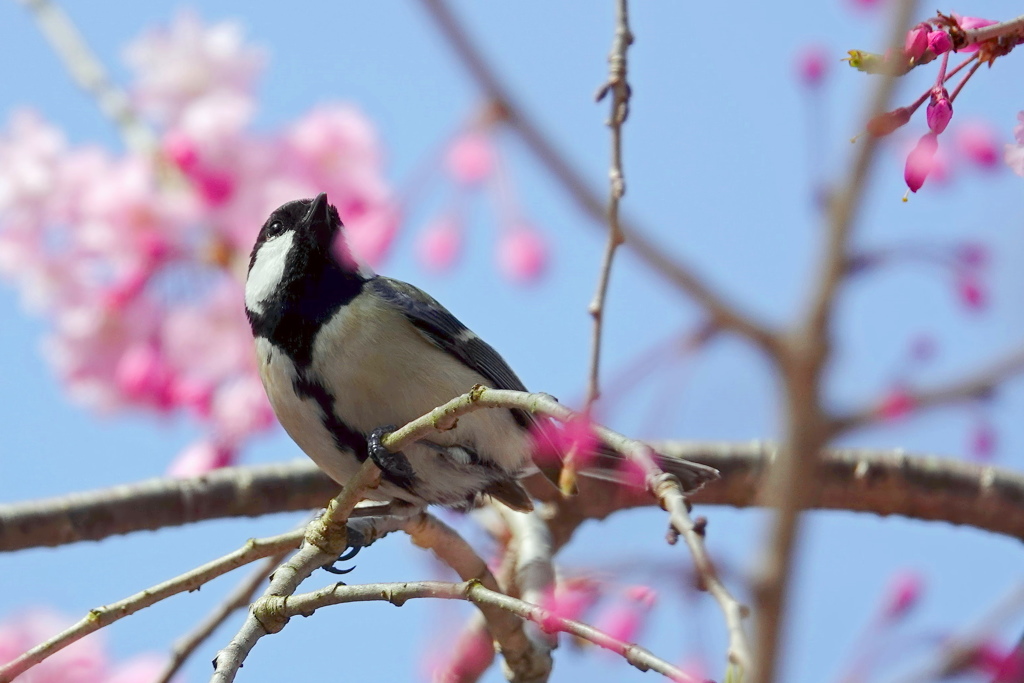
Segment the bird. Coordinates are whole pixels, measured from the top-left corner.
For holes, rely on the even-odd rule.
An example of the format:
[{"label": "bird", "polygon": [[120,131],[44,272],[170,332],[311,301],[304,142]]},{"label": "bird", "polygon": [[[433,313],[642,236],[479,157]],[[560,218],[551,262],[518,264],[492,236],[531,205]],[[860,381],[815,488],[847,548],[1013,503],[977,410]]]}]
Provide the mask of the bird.
[{"label": "bird", "polygon": [[[290,438],[330,477],[343,486],[369,456],[381,470],[381,484],[366,493],[367,499],[420,509],[430,505],[469,510],[492,498],[519,512],[533,510],[533,501],[521,479],[537,469],[532,460],[531,428],[546,419],[518,409],[481,409],[461,417],[452,429],[438,432],[391,453],[380,443],[384,435],[477,386],[526,392],[524,385],[498,352],[429,295],[413,285],[374,273],[350,253],[338,211],[322,192],[314,198],[289,201],[272,212],[260,230],[251,253],[244,292],[245,310],[255,342],[258,370],[273,411]],[[716,469],[684,460],[661,458],[662,468],[677,475],[689,491],[719,477]],[[604,447],[605,457],[613,459],[597,476],[614,478],[614,460],[622,458]]]}]

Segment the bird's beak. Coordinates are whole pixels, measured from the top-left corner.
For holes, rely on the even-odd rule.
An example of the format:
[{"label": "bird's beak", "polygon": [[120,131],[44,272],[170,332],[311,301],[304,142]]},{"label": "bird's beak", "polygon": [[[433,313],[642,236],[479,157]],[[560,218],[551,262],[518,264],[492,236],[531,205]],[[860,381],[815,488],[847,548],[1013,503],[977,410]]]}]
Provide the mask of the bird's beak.
[{"label": "bird's beak", "polygon": [[330,244],[335,234],[335,227],[329,202],[326,193],[321,192],[313,201],[310,209],[305,218],[304,222],[322,244]]}]

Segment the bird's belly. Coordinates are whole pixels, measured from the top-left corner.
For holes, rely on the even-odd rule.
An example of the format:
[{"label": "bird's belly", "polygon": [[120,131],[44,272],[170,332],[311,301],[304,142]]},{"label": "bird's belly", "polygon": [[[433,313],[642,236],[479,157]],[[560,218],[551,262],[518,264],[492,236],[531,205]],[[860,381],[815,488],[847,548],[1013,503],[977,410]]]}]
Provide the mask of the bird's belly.
[{"label": "bird's belly", "polygon": [[356,472],[360,464],[353,451],[339,449],[334,436],[323,423],[323,410],[311,396],[299,396],[295,388],[298,371],[287,355],[264,338],[257,338],[256,343],[260,374],[271,405],[281,425],[296,444],[330,477],[341,484],[346,483]]}]

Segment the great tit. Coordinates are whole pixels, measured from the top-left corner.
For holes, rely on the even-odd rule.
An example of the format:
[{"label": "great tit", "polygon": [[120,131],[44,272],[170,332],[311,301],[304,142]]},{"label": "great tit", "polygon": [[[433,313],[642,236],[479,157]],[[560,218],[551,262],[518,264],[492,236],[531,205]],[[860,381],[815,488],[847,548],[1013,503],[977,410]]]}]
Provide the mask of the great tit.
[{"label": "great tit", "polygon": [[[314,199],[292,200],[275,210],[262,226],[251,254],[245,290],[246,311],[255,341],[259,372],[271,404],[285,431],[322,470],[343,485],[369,456],[382,468],[382,485],[366,494],[372,499],[420,507],[432,504],[460,508],[473,507],[486,495],[522,512],[533,508],[532,499],[519,481],[532,467],[530,427],[539,419],[521,410],[483,409],[461,417],[453,429],[436,433],[393,454],[380,446],[381,435],[422,415],[479,384],[493,388],[526,391],[523,384],[499,354],[429,295],[409,284],[375,274],[357,263],[348,250],[339,214],[323,192]],[[687,461],[663,459],[662,466],[678,476],[689,491],[718,476],[718,470]],[[614,465],[605,464],[602,476],[614,476]]]}]

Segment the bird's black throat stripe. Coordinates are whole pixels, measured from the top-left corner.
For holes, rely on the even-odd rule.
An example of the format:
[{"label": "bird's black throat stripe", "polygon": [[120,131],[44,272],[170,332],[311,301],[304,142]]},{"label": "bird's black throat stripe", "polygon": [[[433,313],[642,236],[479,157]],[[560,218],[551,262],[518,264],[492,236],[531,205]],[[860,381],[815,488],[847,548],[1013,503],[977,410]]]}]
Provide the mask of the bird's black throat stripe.
[{"label": "bird's black throat stripe", "polygon": [[278,292],[263,305],[264,312],[260,313],[247,309],[247,314],[254,337],[263,337],[282,349],[301,371],[312,363],[313,343],[322,326],[339,310],[362,292],[366,278],[341,266],[332,257],[318,254],[311,255],[301,249],[292,249],[288,256],[284,275]]}]

